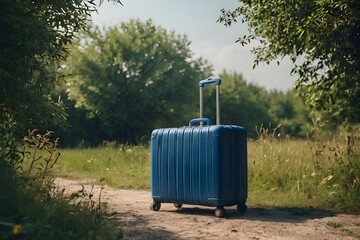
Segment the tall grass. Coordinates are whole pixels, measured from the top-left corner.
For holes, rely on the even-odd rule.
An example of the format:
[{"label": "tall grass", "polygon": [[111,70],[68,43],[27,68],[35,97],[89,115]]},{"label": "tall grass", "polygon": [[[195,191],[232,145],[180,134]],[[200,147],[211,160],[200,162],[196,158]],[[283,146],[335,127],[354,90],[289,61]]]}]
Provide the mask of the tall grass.
[{"label": "tall grass", "polygon": [[257,205],[291,207],[313,207],[320,208],[339,209],[360,212],[360,159],[359,132],[354,132],[333,137],[321,138],[303,140],[295,140],[287,137],[283,138],[275,134],[275,131],[271,132],[262,130],[258,140],[249,142],[248,148],[249,166],[249,201]]},{"label": "tall grass", "polygon": [[51,171],[58,159],[59,155],[57,148],[57,140],[53,141],[51,137],[51,131],[43,135],[33,131],[24,137],[24,145],[18,148],[18,152],[16,152],[12,161],[0,158],[0,239],[94,239],[114,239],[121,238],[121,231],[112,222],[108,221],[108,214],[97,206],[92,199],[90,194],[84,191],[73,197],[65,195],[64,190],[56,188],[53,182]]},{"label": "tall grass", "polygon": [[[360,181],[359,138],[352,136],[352,141],[347,140],[350,135],[346,135],[320,140],[296,140],[276,135],[275,132],[266,132],[262,131],[258,140],[248,140],[249,205],[289,207],[341,209],[352,211],[360,211]],[[59,164],[59,174],[69,177],[91,178],[116,187],[123,188],[150,189],[150,148],[143,146],[132,146],[115,144],[91,149],[64,149]]]}]

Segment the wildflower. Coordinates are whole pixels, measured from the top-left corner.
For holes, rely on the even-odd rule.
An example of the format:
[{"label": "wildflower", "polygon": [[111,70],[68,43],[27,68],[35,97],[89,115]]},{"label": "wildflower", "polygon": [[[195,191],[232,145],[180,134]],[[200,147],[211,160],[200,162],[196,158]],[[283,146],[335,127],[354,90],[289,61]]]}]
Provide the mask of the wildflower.
[{"label": "wildflower", "polygon": [[19,224],[18,224],[13,227],[12,232],[14,235],[17,235],[21,233],[22,231],[22,226]]},{"label": "wildflower", "polygon": [[311,177],[315,177],[316,175],[316,173],[314,171],[311,175]]}]

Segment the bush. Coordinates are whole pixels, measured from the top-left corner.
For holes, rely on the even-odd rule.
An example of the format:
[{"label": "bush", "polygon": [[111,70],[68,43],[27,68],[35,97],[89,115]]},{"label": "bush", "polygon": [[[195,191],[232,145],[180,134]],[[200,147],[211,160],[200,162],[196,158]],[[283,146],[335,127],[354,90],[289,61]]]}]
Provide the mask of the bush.
[{"label": "bush", "polygon": [[92,194],[84,191],[68,196],[64,194],[65,189],[59,189],[55,187],[51,171],[60,154],[57,150],[57,140],[51,140],[52,133],[39,134],[35,131],[31,131],[24,139],[24,146],[16,151],[17,159],[12,161],[2,158],[0,162],[0,239],[65,239],[115,239],[114,231],[113,227],[106,217],[106,213],[92,200]]}]

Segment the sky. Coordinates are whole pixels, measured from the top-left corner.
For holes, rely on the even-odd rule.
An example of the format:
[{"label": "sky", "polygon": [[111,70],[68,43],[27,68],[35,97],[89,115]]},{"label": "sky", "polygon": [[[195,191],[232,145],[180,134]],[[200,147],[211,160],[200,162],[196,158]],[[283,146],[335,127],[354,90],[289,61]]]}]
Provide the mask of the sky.
[{"label": "sky", "polygon": [[190,48],[194,54],[195,58],[201,57],[208,60],[214,66],[214,75],[218,75],[224,70],[236,72],[242,74],[246,81],[251,82],[264,87],[269,90],[288,90],[294,87],[295,76],[290,75],[291,67],[291,63],[289,59],[280,60],[280,66],[275,61],[269,65],[261,64],[253,70],[253,65],[254,57],[251,50],[254,45],[248,45],[244,47],[235,42],[239,37],[249,33],[245,24],[240,23],[227,27],[217,21],[221,13],[221,9],[232,10],[239,6],[238,0],[126,0],[122,0],[123,6],[109,2],[105,0],[99,8],[97,13],[92,14],[93,23],[101,27],[113,26],[134,19],[146,20],[152,19],[155,24],[178,34],[185,34],[190,42],[191,40]]}]

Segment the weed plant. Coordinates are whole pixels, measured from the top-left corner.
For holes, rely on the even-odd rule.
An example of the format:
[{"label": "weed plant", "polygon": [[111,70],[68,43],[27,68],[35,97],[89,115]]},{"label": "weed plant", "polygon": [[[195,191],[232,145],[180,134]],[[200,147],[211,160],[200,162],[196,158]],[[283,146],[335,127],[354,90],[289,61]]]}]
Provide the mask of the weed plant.
[{"label": "weed plant", "polygon": [[116,239],[118,231],[107,219],[107,214],[97,207],[98,205],[91,198],[92,194],[87,193],[84,191],[75,195],[68,196],[64,194],[65,189],[59,189],[54,186],[51,171],[60,154],[57,149],[57,140],[53,141],[51,138],[52,133],[48,132],[43,135],[39,134],[35,131],[31,131],[24,139],[24,145],[14,153],[17,157],[8,162],[7,159],[0,159],[0,239]]},{"label": "weed plant", "polygon": [[360,164],[359,131],[353,131],[341,134],[335,137],[320,138],[318,134],[315,139],[299,140],[292,139],[288,136],[284,137],[276,133],[277,128],[271,130],[260,127],[259,134],[259,138],[249,142],[248,146],[249,172],[249,201],[257,205],[288,207],[300,207],[337,209],[360,212]]}]

